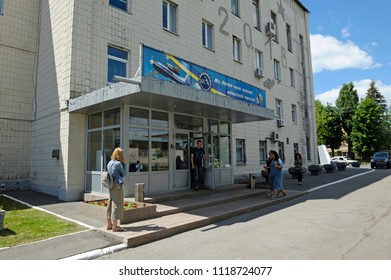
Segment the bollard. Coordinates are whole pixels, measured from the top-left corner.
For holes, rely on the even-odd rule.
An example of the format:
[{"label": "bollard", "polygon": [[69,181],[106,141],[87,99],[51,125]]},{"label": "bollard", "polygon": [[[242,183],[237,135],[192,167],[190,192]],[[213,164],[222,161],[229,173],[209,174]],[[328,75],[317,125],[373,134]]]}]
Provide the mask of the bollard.
[{"label": "bollard", "polygon": [[135,183],[135,192],[134,190],[135,196],[135,201],[138,202],[143,202],[144,200],[144,183]]},{"label": "bollard", "polygon": [[250,187],[251,189],[255,189],[255,175],[254,173],[250,173],[249,175],[250,179]]},{"label": "bollard", "polygon": [[0,210],[0,231],[3,230],[4,226],[5,214],[6,213],[5,210],[1,209]]}]

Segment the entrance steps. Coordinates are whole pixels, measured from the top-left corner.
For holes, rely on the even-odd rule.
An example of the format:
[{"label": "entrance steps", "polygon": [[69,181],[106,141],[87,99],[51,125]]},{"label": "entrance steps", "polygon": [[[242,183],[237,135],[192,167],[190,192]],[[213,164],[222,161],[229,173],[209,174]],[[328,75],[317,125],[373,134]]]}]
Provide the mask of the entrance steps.
[{"label": "entrance steps", "polygon": [[265,189],[250,189],[247,184],[236,184],[223,187],[218,187],[212,190],[186,191],[159,195],[155,195],[150,198],[145,198],[145,202],[156,204],[159,217],[122,225],[125,231],[121,232],[113,232],[108,230],[104,227],[99,229],[102,234],[123,243],[128,247],[135,247],[177,234],[204,226],[236,216],[259,210],[263,208],[289,200],[304,194],[304,192],[298,191],[288,191],[286,196],[272,200],[266,196],[267,192]]}]

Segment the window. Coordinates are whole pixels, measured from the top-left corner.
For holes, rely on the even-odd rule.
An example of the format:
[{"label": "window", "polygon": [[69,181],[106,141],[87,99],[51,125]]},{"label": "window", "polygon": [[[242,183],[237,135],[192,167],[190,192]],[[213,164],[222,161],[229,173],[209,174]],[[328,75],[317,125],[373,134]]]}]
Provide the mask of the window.
[{"label": "window", "polygon": [[274,24],[276,32],[276,36],[273,37],[273,40],[276,42],[278,42],[278,34],[277,19],[277,15],[273,12],[271,12],[271,22]]},{"label": "window", "polygon": [[177,7],[176,5],[172,3],[167,1],[163,1],[162,6],[163,4],[163,17],[162,15],[163,21],[163,28],[169,31],[176,33],[177,31],[177,23],[176,21],[177,17],[176,13],[177,11]]},{"label": "window", "polygon": [[137,161],[140,161],[142,168],[140,171],[144,172],[149,170],[149,130],[145,128],[140,128],[130,127],[128,132],[129,140],[128,147],[129,169],[130,172],[136,172],[136,167]]},{"label": "window", "polygon": [[295,80],[294,69],[290,68],[289,67],[290,77],[290,85],[293,87],[295,87]]},{"label": "window", "polygon": [[245,164],[247,159],[246,160],[245,147],[245,139],[236,139],[236,161],[237,165]]},{"label": "window", "polygon": [[209,49],[213,49],[213,25],[204,21],[202,23],[202,45],[207,48]]},{"label": "window", "polygon": [[275,116],[279,119],[283,119],[283,113],[282,104],[282,100],[276,99],[276,109]]},{"label": "window", "polygon": [[256,67],[256,68],[260,68],[263,69],[263,53],[261,51],[257,50],[255,51]]},{"label": "window", "polygon": [[124,11],[128,11],[128,0],[109,0],[109,5],[110,5],[117,8],[122,10]]},{"label": "window", "polygon": [[239,16],[239,0],[231,0],[231,11],[234,15]]},{"label": "window", "polygon": [[280,62],[278,60],[274,59],[274,78],[279,81],[281,81],[281,73]]},{"label": "window", "polygon": [[259,143],[259,155],[260,163],[262,163],[266,162],[266,160],[268,156],[267,151],[267,143],[266,141],[260,140]]},{"label": "window", "polygon": [[297,106],[293,104],[292,104],[291,108],[292,120],[293,123],[297,123]]},{"label": "window", "polygon": [[101,171],[102,169],[106,169],[107,164],[110,160],[111,154],[115,147],[120,147],[121,130],[120,125],[120,107],[102,112],[95,113],[88,116],[87,148],[87,171]]},{"label": "window", "polygon": [[196,131],[201,132],[203,131],[203,119],[184,115],[175,114],[174,117],[174,126],[176,129],[180,129]]},{"label": "window", "polygon": [[255,28],[260,30],[260,25],[261,27],[260,21],[260,17],[259,4],[259,0],[253,0],[253,25]]},{"label": "window", "polygon": [[116,75],[123,77],[127,77],[128,67],[128,52],[114,47],[109,46],[108,49],[108,77],[107,79],[109,83],[114,83],[113,76]]},{"label": "window", "polygon": [[0,15],[4,14],[3,13],[3,8],[4,4],[3,0],[0,0]]},{"label": "window", "polygon": [[284,143],[282,142],[278,142],[278,154],[280,159],[284,162],[285,162],[284,146]]},{"label": "window", "polygon": [[295,156],[298,152],[299,154],[299,144],[297,143],[293,143],[294,149],[294,154]]},{"label": "window", "polygon": [[292,52],[292,41],[291,26],[287,24],[286,26],[287,40],[287,45],[288,51]]},{"label": "window", "polygon": [[238,62],[241,62],[241,41],[237,37],[233,36],[233,59]]}]

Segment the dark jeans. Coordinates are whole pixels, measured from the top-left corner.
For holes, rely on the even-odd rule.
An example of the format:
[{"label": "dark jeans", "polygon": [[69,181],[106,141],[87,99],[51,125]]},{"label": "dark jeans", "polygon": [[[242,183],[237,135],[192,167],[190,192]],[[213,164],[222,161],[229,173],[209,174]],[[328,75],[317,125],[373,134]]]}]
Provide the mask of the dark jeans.
[{"label": "dark jeans", "polygon": [[301,169],[300,171],[296,171],[297,178],[298,182],[300,182],[301,184],[302,180],[302,176],[303,178],[302,174]]},{"label": "dark jeans", "polygon": [[196,165],[193,171],[193,187],[198,188],[202,182],[201,183],[203,176],[203,170],[202,166],[198,166]]}]

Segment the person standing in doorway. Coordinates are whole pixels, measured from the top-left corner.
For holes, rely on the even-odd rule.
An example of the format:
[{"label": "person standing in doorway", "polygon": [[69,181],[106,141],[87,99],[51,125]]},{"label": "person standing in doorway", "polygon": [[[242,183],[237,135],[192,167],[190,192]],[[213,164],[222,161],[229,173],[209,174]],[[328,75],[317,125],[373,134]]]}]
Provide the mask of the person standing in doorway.
[{"label": "person standing in doorway", "polygon": [[202,171],[203,160],[205,156],[204,154],[204,150],[202,147],[202,142],[201,140],[197,140],[196,145],[196,147],[191,150],[191,164],[193,175],[193,182],[192,187],[196,190],[198,190],[200,186],[202,175]]},{"label": "person standing in doorway", "polygon": [[123,218],[124,210],[124,193],[123,189],[124,183],[124,178],[126,175],[126,168],[125,157],[122,149],[118,147],[114,149],[114,150],[110,158],[111,160],[107,165],[107,169],[110,173],[110,175],[114,178],[115,182],[115,186],[109,190],[109,202],[107,208],[106,216],[107,220],[107,229],[115,232],[124,230],[119,225],[119,219]]},{"label": "person standing in doorway", "polygon": [[302,157],[300,153],[296,153],[295,156],[295,160],[294,162],[296,174],[297,175],[298,185],[301,185],[302,183],[302,168],[303,164],[302,161]]}]

